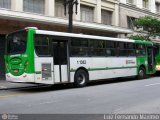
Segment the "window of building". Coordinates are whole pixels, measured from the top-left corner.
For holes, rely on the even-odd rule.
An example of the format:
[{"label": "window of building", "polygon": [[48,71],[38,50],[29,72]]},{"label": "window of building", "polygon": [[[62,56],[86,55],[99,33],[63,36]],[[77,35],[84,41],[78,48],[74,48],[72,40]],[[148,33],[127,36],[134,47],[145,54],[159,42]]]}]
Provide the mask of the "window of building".
[{"label": "window of building", "polygon": [[148,9],[148,0],[143,0],[143,8],[144,8]]},{"label": "window of building", "polygon": [[45,1],[43,0],[24,0],[23,6],[23,10],[26,12],[31,12],[35,13],[44,14],[44,9],[45,11],[44,5],[45,7]]},{"label": "window of building", "polygon": [[127,0],[126,2],[130,4],[134,4],[134,0]]},{"label": "window of building", "polygon": [[0,0],[0,8],[12,9],[11,8],[11,0]]},{"label": "window of building", "polygon": [[156,12],[160,13],[160,3],[156,3]]},{"label": "window of building", "polygon": [[86,22],[93,22],[94,20],[94,8],[92,7],[81,5],[81,21]]},{"label": "window of building", "polygon": [[134,29],[135,26],[134,23],[136,19],[136,18],[128,16],[127,15],[127,20],[128,28],[130,29]]},{"label": "window of building", "polygon": [[66,10],[66,16],[64,13],[64,2],[63,4],[64,0],[56,0],[55,5],[55,16],[58,17],[66,18],[68,15],[68,10]]},{"label": "window of building", "polygon": [[111,25],[112,23],[112,12],[111,11],[103,10],[101,12],[101,16],[102,24],[104,24]]}]

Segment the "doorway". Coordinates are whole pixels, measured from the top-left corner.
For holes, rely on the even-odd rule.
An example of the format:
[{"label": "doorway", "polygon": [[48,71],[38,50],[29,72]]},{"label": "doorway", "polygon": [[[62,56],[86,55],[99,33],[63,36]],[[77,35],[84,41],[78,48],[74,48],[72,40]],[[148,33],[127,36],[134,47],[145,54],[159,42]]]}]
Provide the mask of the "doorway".
[{"label": "doorway", "polygon": [[152,46],[148,46],[147,49],[148,63],[148,68],[149,72],[153,72],[154,70],[155,59],[153,58],[155,58],[154,54],[154,50]]},{"label": "doorway", "polygon": [[55,82],[67,82],[68,80],[68,67],[67,62],[68,64],[67,59],[67,41],[58,40],[54,40],[52,43],[53,49],[53,56],[54,66]]}]

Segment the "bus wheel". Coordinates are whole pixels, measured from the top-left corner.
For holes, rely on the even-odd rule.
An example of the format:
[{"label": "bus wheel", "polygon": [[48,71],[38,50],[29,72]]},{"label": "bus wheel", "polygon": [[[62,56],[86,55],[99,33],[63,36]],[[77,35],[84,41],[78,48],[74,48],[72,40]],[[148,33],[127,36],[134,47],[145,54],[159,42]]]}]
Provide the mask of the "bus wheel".
[{"label": "bus wheel", "polygon": [[140,67],[138,73],[138,79],[144,79],[146,77],[145,70],[143,67]]},{"label": "bus wheel", "polygon": [[83,87],[87,84],[88,80],[89,76],[88,78],[88,73],[85,71],[81,69],[79,70],[75,73],[74,82],[75,87]]}]

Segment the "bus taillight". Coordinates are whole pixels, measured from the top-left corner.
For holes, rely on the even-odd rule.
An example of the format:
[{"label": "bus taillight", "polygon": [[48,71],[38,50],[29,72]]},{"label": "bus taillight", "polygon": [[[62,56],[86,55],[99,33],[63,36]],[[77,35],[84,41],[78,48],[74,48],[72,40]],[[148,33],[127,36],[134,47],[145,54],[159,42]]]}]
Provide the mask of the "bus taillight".
[{"label": "bus taillight", "polygon": [[24,75],[23,78],[27,77],[27,75]]}]

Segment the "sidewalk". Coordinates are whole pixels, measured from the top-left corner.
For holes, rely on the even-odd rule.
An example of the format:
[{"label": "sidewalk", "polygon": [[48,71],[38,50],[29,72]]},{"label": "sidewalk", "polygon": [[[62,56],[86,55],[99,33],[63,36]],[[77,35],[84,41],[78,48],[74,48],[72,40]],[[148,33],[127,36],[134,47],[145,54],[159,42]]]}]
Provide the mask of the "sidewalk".
[{"label": "sidewalk", "polygon": [[12,83],[8,82],[5,80],[0,80],[0,90],[7,90],[12,89],[25,88],[37,86],[36,84],[31,84],[17,83]]}]

